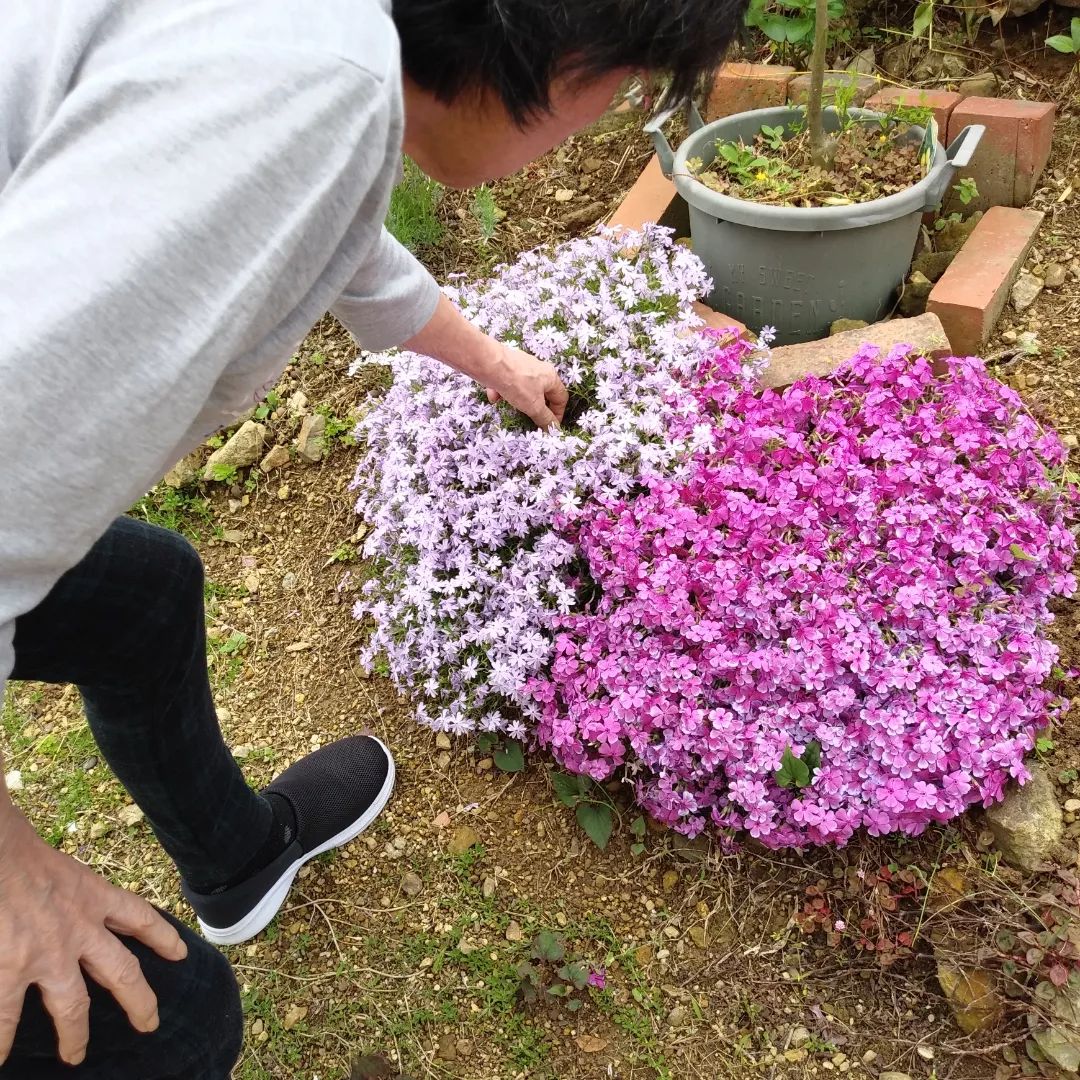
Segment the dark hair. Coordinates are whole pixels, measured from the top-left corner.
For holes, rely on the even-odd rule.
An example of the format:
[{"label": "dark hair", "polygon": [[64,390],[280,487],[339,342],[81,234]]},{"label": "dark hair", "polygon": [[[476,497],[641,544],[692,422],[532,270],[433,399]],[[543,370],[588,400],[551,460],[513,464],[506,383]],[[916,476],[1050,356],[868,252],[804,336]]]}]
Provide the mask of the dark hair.
[{"label": "dark hair", "polygon": [[422,88],[448,104],[469,90],[493,90],[518,124],[549,108],[551,83],[555,77],[567,71],[586,80],[624,68],[669,74],[672,80],[667,99],[669,105],[690,97],[702,77],[716,69],[741,23],[747,0],[393,0],[393,17],[402,42],[403,67],[408,75]]}]

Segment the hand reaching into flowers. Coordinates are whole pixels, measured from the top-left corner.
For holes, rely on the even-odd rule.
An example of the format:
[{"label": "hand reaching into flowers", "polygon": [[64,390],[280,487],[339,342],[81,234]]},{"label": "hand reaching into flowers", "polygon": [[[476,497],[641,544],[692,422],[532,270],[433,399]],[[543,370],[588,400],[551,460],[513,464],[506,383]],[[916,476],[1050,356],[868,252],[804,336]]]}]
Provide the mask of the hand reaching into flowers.
[{"label": "hand reaching into flowers", "polygon": [[503,400],[532,419],[540,427],[546,429],[561,423],[569,396],[554,366],[511,346],[499,343],[471,324],[444,295],[433,317],[421,332],[402,346],[408,350],[430,356],[469,376],[486,388],[489,400],[493,403]]}]

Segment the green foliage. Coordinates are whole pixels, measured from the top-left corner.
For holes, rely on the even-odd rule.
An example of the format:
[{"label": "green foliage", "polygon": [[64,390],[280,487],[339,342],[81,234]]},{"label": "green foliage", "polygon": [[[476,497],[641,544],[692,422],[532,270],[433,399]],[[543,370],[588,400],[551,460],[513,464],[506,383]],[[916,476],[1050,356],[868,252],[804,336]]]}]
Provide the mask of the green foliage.
[{"label": "green foliage", "polygon": [[1046,40],[1046,45],[1059,53],[1074,55],[1080,55],[1080,17],[1071,19],[1070,35],[1054,35]]},{"label": "green foliage", "polygon": [[775,126],[763,125],[761,129],[761,133],[770,149],[779,150],[783,148],[786,135],[784,127],[780,125]]},{"label": "green foliage", "polygon": [[521,743],[516,741],[509,741],[493,753],[493,758],[496,766],[502,771],[508,773],[514,773],[522,771],[525,766],[524,751]]},{"label": "green foliage", "polygon": [[[603,791],[588,776],[554,773],[551,779],[556,796],[562,804],[575,809],[576,821],[598,848],[605,849],[610,839],[614,825],[614,813],[612,804]],[[644,820],[639,818],[631,828],[640,845],[644,837]]]},{"label": "green foliage", "polygon": [[781,766],[774,776],[779,787],[801,789],[810,785],[814,774],[820,766],[821,747],[817,741],[811,741],[806,747],[802,755],[796,759],[790,747],[785,749],[781,762]]},{"label": "green foliage", "polygon": [[[814,0],[751,0],[745,16],[745,25],[760,30],[772,42],[784,49],[794,46],[804,51],[809,48],[815,25]],[[828,10],[830,20],[840,19],[845,12],[845,0],[829,0]]]},{"label": "green foliage", "polygon": [[470,206],[472,215],[479,225],[482,238],[485,243],[489,242],[494,236],[499,220],[499,210],[495,203],[491,190],[484,184],[476,192]]},{"label": "green foliage", "polygon": [[961,204],[965,206],[969,205],[979,194],[977,183],[975,179],[970,177],[964,177],[954,187]]},{"label": "green foliage", "polygon": [[212,534],[214,530],[210,504],[205,498],[160,484],[136,503],[130,512],[131,516],[184,535],[193,541],[201,540],[204,531]]},{"label": "green foliage", "polygon": [[605,849],[609,841],[613,827],[613,815],[611,805],[581,802],[577,807],[575,813],[579,824],[598,848]]},{"label": "green foliage", "polygon": [[414,252],[438,243],[443,233],[443,227],[437,216],[437,208],[443,193],[443,188],[439,183],[427,177],[411,159],[405,158],[403,179],[393,191],[386,223],[387,228],[405,247]]},{"label": "green foliage", "polygon": [[238,475],[238,471],[237,466],[219,462],[211,465],[210,470],[212,479],[218,482],[230,484],[236,480]]}]

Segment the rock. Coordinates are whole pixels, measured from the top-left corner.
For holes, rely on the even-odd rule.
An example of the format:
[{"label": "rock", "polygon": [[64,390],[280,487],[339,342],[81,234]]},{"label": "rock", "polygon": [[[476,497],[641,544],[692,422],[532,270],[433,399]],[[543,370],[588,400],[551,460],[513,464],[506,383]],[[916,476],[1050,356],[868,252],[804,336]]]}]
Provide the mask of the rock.
[{"label": "rock", "polygon": [[260,464],[260,469],[267,474],[290,463],[291,457],[290,453],[287,447],[279,444],[273,447],[265,456]]},{"label": "rock", "polygon": [[21,770],[11,770],[5,774],[5,784],[9,791],[18,791],[23,789],[22,775]]},{"label": "rock", "polygon": [[324,437],[326,425],[326,418],[322,414],[316,413],[305,417],[296,441],[298,455],[301,459],[310,464],[318,463],[322,458],[325,450]]},{"label": "rock", "polygon": [[695,945],[700,949],[704,950],[707,946],[707,932],[703,925],[698,924],[691,927],[688,932],[689,936]]},{"label": "rock", "polygon": [[894,1071],[886,1071],[878,1074],[877,1080],[911,1080],[910,1074]]},{"label": "rock", "polygon": [[916,69],[913,81],[920,82],[938,80],[960,80],[968,76],[968,68],[964,57],[956,53],[932,51],[927,53]]},{"label": "rock", "polygon": [[110,822],[99,821],[94,823],[91,827],[90,832],[90,839],[95,840],[101,838],[111,833],[114,829],[114,825]]},{"label": "rock", "polygon": [[912,270],[920,272],[932,282],[936,283],[952,263],[957,253],[955,250],[942,250],[925,252],[916,257],[912,264]]},{"label": "rock", "polygon": [[858,74],[871,75],[875,73],[877,67],[875,51],[873,47],[867,47],[856,54],[854,58],[847,67],[847,70]]},{"label": "rock", "polygon": [[92,771],[99,763],[99,757],[92,755],[82,761],[81,767],[84,772]]},{"label": "rock", "polygon": [[1007,345],[1013,345],[1017,343],[1019,335],[1017,331],[1013,330],[1007,330],[1001,333],[1001,341]]},{"label": "rock", "polygon": [[134,804],[129,804],[121,809],[118,813],[118,818],[123,825],[130,828],[143,820],[145,815],[142,809],[138,806]]},{"label": "rock", "polygon": [[512,920],[509,924],[505,933],[506,941],[513,943],[518,943],[525,940],[525,936],[521,926],[516,920]]},{"label": "rock", "polygon": [[883,70],[893,81],[900,82],[905,80],[911,65],[914,51],[914,43],[910,39],[884,49],[881,64]]},{"label": "rock", "polygon": [[179,489],[193,485],[198,481],[203,468],[202,451],[198,449],[180,460],[164,475],[163,482],[170,488]]},{"label": "rock", "polygon": [[248,419],[223,446],[210,455],[203,470],[203,480],[216,480],[216,471],[214,467],[238,469],[252,465],[258,460],[265,442],[267,433],[266,427]]},{"label": "rock", "polygon": [[790,1041],[790,1045],[794,1047],[801,1047],[810,1040],[811,1034],[808,1029],[800,1025],[792,1029]]},{"label": "rock", "polygon": [[960,82],[958,92],[965,97],[997,97],[999,84],[996,74],[990,70],[986,70]]},{"label": "rock", "polygon": [[401,880],[400,887],[403,894],[409,897],[415,897],[422,891],[423,883],[419,875],[411,871],[405,873]]},{"label": "rock", "polygon": [[679,875],[675,870],[670,870],[664,873],[662,880],[662,891],[665,893],[670,893],[679,881]]},{"label": "rock", "polygon": [[444,732],[440,732],[436,734],[436,747],[440,750],[450,750],[452,746],[452,743],[449,735]]},{"label": "rock", "polygon": [[604,164],[603,160],[596,157],[588,157],[581,163],[581,171],[587,174],[591,174],[600,170]]},{"label": "rock", "polygon": [[935,243],[937,251],[959,251],[984,216],[982,211],[977,211],[968,217],[957,220],[946,219],[944,226],[935,235]]},{"label": "rock", "polygon": [[841,318],[834,321],[829,328],[829,336],[834,336],[838,334],[866,328],[869,324],[865,320]]},{"label": "rock", "polygon": [[946,962],[939,962],[937,968],[938,981],[958,1026],[966,1034],[974,1034],[998,1026],[1003,1016],[1003,1001],[997,990],[997,980],[995,974],[975,968],[958,967]]},{"label": "rock", "polygon": [[493,898],[497,890],[497,881],[495,877],[488,876],[484,878],[482,886],[482,895],[485,900],[489,900]]},{"label": "rock", "polygon": [[289,397],[287,401],[287,409],[291,416],[300,417],[306,415],[308,411],[308,399],[306,395],[303,391],[298,390]]},{"label": "rock", "polygon": [[589,226],[597,222],[605,215],[606,207],[602,202],[592,201],[581,207],[574,210],[563,218],[563,223],[567,228],[576,229]]},{"label": "rock", "polygon": [[308,1010],[307,1006],[292,1005],[285,1014],[282,1023],[283,1028],[287,1031],[291,1030],[306,1017]]},{"label": "rock", "polygon": [[1033,871],[1046,861],[1061,838],[1063,829],[1062,812],[1053,785],[1042,768],[1036,765],[1031,768],[1031,777],[1024,786],[1011,785],[1002,801],[989,808],[985,813],[997,847],[1006,862],[1021,869]]},{"label": "rock", "polygon": [[289,591],[295,590],[298,584],[298,579],[296,574],[290,571],[285,574],[282,579],[281,584],[282,589]]},{"label": "rock", "polygon": [[1044,279],[1044,284],[1047,289],[1058,289],[1065,285],[1067,280],[1067,272],[1065,267],[1058,263],[1051,263],[1046,268]]},{"label": "rock", "polygon": [[1026,311],[1035,301],[1043,290],[1043,280],[1028,273],[1021,273],[1013,286],[1011,294],[1011,302],[1014,309],[1018,312]]},{"label": "rock", "polygon": [[[1064,807],[1065,811],[1068,812],[1075,813],[1080,812],[1080,799],[1070,799],[1065,802]],[[1076,436],[1072,436],[1074,447],[1076,444]]]},{"label": "rock", "polygon": [[690,1015],[689,1011],[684,1005],[676,1005],[669,1013],[667,1019],[668,1025],[673,1028],[679,1028],[684,1026],[689,1019]]},{"label": "rock", "polygon": [[461,1038],[457,1040],[456,1045],[457,1052],[460,1057],[469,1057],[472,1052],[472,1043],[467,1039]]},{"label": "rock", "polygon": [[453,855],[461,855],[480,843],[480,837],[476,830],[470,826],[462,826],[455,830],[448,844],[448,851]]},{"label": "rock", "polygon": [[933,282],[918,270],[912,272],[904,287],[899,304],[900,313],[907,317],[916,317],[925,313],[928,298],[933,286]]}]

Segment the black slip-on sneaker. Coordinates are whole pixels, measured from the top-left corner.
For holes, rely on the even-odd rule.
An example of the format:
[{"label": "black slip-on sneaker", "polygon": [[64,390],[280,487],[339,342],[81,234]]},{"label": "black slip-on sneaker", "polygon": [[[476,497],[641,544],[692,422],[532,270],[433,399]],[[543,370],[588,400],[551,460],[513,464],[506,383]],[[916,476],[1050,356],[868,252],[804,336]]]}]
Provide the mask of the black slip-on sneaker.
[{"label": "black slip-on sneaker", "polygon": [[204,936],[217,945],[233,945],[246,941],[264,929],[277,914],[299,869],[312,859],[355,838],[375,820],[390,798],[395,780],[394,760],[382,741],[370,736],[354,736],[333,743],[297,761],[264,789],[263,794],[273,793],[288,801],[296,817],[296,835],[283,853],[265,868],[235,886],[210,894],[199,894],[183,882],[183,894],[194,909]]}]

